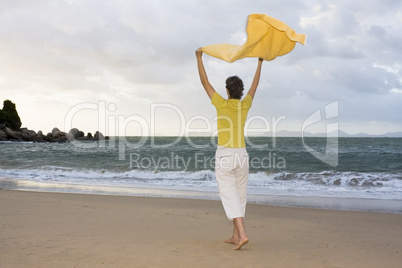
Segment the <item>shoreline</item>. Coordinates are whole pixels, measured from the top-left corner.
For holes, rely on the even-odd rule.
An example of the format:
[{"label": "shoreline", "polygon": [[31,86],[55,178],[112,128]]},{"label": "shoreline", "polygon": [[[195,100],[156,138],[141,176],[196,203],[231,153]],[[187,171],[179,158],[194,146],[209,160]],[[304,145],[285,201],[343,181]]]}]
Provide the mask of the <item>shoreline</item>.
[{"label": "shoreline", "polygon": [[271,205],[248,204],[245,221],[250,243],[238,251],[231,250],[231,245],[221,242],[232,233],[232,224],[227,220],[220,202],[211,200],[77,194],[65,193],[49,193],[12,190],[0,190],[0,224],[2,231],[0,243],[0,266],[10,267],[97,267],[101,265],[105,267],[234,267],[399,267],[402,259],[402,242],[400,238],[402,231],[402,215],[396,214],[269,206]]},{"label": "shoreline", "polygon": [[[392,199],[359,198],[341,197],[309,196],[272,195],[254,194],[247,194],[248,204],[255,204],[287,207],[321,209],[349,211],[374,212],[383,213],[402,214],[402,200]],[[218,192],[206,191],[185,190],[181,189],[180,190],[159,188],[141,187],[123,187],[99,186],[93,185],[90,190],[83,190],[58,188],[56,183],[53,188],[32,188],[14,185],[14,182],[6,179],[0,184],[0,189],[22,191],[50,193],[82,194],[87,195],[93,195],[139,197],[174,198],[202,200],[220,200]]]}]

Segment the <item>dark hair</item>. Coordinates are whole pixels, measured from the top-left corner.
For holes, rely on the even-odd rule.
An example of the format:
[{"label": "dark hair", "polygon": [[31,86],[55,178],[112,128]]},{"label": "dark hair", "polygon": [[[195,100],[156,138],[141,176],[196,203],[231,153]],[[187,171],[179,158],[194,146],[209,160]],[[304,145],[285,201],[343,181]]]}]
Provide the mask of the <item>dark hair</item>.
[{"label": "dark hair", "polygon": [[227,88],[229,92],[230,98],[235,99],[241,99],[242,95],[243,97],[243,92],[244,88],[243,81],[237,76],[231,76],[226,79],[226,88]]}]

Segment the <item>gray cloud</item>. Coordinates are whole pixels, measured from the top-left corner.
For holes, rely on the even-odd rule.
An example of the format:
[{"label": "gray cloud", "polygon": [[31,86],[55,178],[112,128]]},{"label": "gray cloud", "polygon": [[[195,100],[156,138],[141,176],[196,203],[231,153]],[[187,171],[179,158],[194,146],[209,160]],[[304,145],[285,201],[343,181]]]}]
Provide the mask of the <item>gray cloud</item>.
[{"label": "gray cloud", "polygon": [[[30,128],[43,127],[46,123],[39,123],[27,110],[38,109],[48,109],[53,119],[49,121],[47,128],[51,129],[75,103],[104,100],[115,103],[118,107],[118,112],[127,116],[134,113],[149,116],[149,104],[165,102],[175,104],[189,117],[196,114],[213,115],[214,111],[200,84],[195,64],[194,51],[200,46],[223,42],[241,44],[245,35],[246,17],[252,13],[264,13],[284,21],[298,32],[307,34],[307,46],[298,45],[290,54],[264,63],[261,84],[251,113],[269,117],[273,115],[286,115],[289,123],[286,127],[297,129],[308,115],[331,101],[339,100],[341,119],[347,131],[354,132],[359,124],[362,131],[377,133],[379,124],[384,121],[384,130],[395,131],[401,128],[402,79],[401,75],[402,49],[402,38],[400,10],[402,3],[390,0],[354,1],[331,1],[319,0],[307,2],[286,0],[256,1],[251,2],[218,0],[208,1],[70,1],[0,1],[0,8],[0,96],[24,103],[22,110],[24,124]],[[251,83],[256,63],[256,59],[245,59],[231,64],[205,56],[205,62],[211,81],[220,93],[224,94],[223,82],[227,75],[239,74],[247,86]]]}]

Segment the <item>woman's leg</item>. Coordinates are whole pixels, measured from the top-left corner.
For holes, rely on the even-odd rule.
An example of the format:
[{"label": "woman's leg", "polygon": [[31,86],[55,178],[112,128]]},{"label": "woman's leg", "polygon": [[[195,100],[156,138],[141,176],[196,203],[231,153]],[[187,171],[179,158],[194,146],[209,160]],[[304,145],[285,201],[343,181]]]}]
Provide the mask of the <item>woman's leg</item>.
[{"label": "woman's leg", "polygon": [[[247,200],[246,194],[248,178],[248,158],[245,149],[237,150],[234,153],[233,150],[220,150],[218,149],[216,154],[215,173],[220,195],[226,214],[229,219],[233,219],[234,224],[232,237],[224,241],[226,242],[235,244],[234,249],[239,249],[249,241],[245,231],[243,219],[245,212],[245,208]],[[235,166],[238,166],[236,168],[241,170],[235,170]],[[240,160],[240,163],[235,162]]]},{"label": "woman's leg", "polygon": [[[239,151],[239,155],[238,159],[241,161],[235,163],[235,168],[236,166],[235,172],[237,193],[239,197],[240,202],[243,215],[245,215],[246,206],[247,200],[247,189],[249,170],[248,155],[246,149],[242,149]],[[247,244],[249,240],[246,233],[244,223],[244,217],[238,217],[233,219],[234,223],[237,241],[235,244],[236,245],[233,249],[239,250],[243,245]]]},{"label": "woman's leg", "polygon": [[237,244],[239,239],[239,235],[235,224],[233,222],[233,233],[232,237],[231,237],[228,239],[224,241],[224,242],[228,243]]},{"label": "woman's leg", "polygon": [[235,164],[235,169],[234,174],[236,178],[236,185],[237,193],[239,197],[242,211],[243,215],[245,215],[246,206],[247,202],[247,190],[249,171],[249,161],[247,152],[243,147],[242,149],[239,153],[239,157],[236,158],[239,159]]},{"label": "woman's leg", "polygon": [[238,234],[239,238],[238,239],[236,244],[235,242],[235,247],[233,247],[233,249],[238,250],[240,250],[242,246],[248,243],[249,241],[245,230],[244,221],[242,217],[238,217],[240,218],[234,218],[234,225]]},{"label": "woman's leg", "polygon": [[227,218],[231,220],[231,219],[239,217],[244,217],[244,211],[238,194],[236,178],[234,175],[233,162],[234,164],[234,157],[232,148],[227,148],[225,149],[218,149],[217,151],[215,163],[215,174],[220,196]]}]

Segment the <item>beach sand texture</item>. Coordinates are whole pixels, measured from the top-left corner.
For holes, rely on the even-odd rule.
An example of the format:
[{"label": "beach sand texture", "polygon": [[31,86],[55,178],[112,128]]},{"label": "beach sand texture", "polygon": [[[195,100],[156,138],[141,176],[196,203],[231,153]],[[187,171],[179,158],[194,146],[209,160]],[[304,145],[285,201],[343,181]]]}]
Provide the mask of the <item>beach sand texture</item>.
[{"label": "beach sand texture", "polygon": [[226,218],[220,201],[205,200],[154,198],[31,192],[0,190],[0,268],[17,267],[366,267],[402,267],[402,214],[393,214],[279,207],[248,204],[245,223],[251,241],[239,251],[231,250],[232,245],[221,242],[232,234],[232,225]]}]

